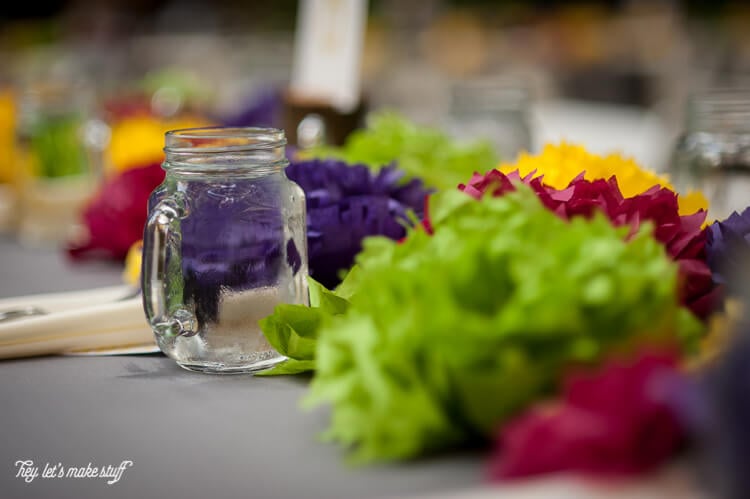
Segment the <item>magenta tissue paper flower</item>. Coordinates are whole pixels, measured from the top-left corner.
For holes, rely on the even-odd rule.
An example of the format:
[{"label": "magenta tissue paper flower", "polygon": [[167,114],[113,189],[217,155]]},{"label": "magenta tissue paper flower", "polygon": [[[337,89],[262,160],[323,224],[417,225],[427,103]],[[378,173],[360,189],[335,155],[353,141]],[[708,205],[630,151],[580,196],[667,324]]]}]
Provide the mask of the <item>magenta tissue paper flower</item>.
[{"label": "magenta tissue paper flower", "polygon": [[76,259],[88,257],[103,257],[123,261],[130,247],[142,238],[147,215],[147,204],[150,193],[164,180],[165,173],[158,162],[147,166],[129,169],[106,180],[85,209],[82,218],[87,230],[87,236],[82,240],[69,243],[67,250],[70,256]]},{"label": "magenta tissue paper flower", "polygon": [[674,409],[669,390],[680,375],[676,367],[676,358],[669,354],[645,354],[630,362],[617,361],[609,363],[596,373],[573,376],[567,380],[561,400],[547,407],[539,406],[533,408],[502,428],[496,451],[490,466],[490,479],[506,479],[555,472],[572,471],[596,474],[632,475],[653,470],[677,452],[683,443],[684,430]]}]

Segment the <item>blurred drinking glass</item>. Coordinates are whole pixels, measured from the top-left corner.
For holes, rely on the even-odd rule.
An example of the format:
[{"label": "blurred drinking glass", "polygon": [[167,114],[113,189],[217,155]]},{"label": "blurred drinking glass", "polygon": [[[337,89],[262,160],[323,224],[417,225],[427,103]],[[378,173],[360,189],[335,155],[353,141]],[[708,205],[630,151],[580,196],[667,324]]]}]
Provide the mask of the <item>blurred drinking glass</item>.
[{"label": "blurred drinking glass", "polygon": [[671,165],[671,175],[677,189],[681,192],[698,189],[704,193],[710,202],[709,219],[723,219],[735,211],[740,212],[750,204],[750,89],[737,90],[713,90],[692,95],[688,101],[685,128],[674,149]]},{"label": "blurred drinking glass", "polygon": [[82,87],[57,84],[46,84],[33,87],[20,95],[18,106],[17,139],[19,172],[22,178],[21,200],[17,224],[19,238],[26,244],[39,244],[60,242],[72,238],[79,212],[93,191],[95,180],[101,166],[103,146],[98,139],[92,140],[91,125],[96,122],[90,119],[90,97]]},{"label": "blurred drinking glass", "polygon": [[512,160],[520,151],[530,151],[532,140],[529,113],[531,97],[529,89],[520,81],[508,79],[492,79],[458,83],[452,88],[450,109],[449,130],[458,139],[485,139],[490,141],[504,160]]}]

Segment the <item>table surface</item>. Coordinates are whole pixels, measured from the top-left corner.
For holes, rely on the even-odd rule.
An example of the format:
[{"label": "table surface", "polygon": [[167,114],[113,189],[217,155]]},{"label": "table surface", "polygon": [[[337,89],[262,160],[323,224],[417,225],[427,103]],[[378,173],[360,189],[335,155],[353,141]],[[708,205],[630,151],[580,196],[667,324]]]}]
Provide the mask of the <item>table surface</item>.
[{"label": "table surface", "polygon": [[[340,449],[315,440],[326,423],[325,411],[303,412],[299,407],[307,382],[292,377],[260,379],[242,375],[220,376],[187,372],[162,355],[97,357],[48,357],[0,362],[0,399],[3,405],[0,438],[0,497],[15,497],[162,497],[326,498],[343,497],[358,498],[423,494],[475,486],[482,483],[482,457],[468,453],[441,457],[405,465],[356,468],[347,465]],[[99,263],[71,264],[58,250],[22,248],[6,237],[0,240],[0,297],[47,292],[86,289],[120,283],[120,267]],[[108,486],[103,479],[36,479],[28,484],[16,477],[15,461],[29,459],[40,465],[87,466],[118,465],[127,459],[133,462],[119,483]]]},{"label": "table surface", "polygon": [[[187,372],[160,354],[100,357],[44,357],[0,362],[0,399],[3,405],[0,438],[0,497],[69,498],[192,498],[313,498],[448,497],[478,498],[500,497],[510,499],[616,497],[629,498],[694,497],[680,469],[614,493],[593,489],[573,478],[560,478],[489,490],[482,488],[485,457],[477,452],[453,453],[414,462],[356,468],[348,465],[341,449],[315,439],[326,424],[326,410],[303,412],[298,405],[306,390],[306,380],[292,377],[259,378],[243,375],[221,376]],[[35,293],[87,289],[120,283],[120,267],[99,263],[71,264],[56,250],[22,248],[11,240],[0,236],[0,298]],[[105,479],[36,478],[28,484],[16,476],[18,460],[30,460],[43,471],[44,464],[68,466],[119,466],[124,460],[134,463],[116,484],[107,485]]]}]

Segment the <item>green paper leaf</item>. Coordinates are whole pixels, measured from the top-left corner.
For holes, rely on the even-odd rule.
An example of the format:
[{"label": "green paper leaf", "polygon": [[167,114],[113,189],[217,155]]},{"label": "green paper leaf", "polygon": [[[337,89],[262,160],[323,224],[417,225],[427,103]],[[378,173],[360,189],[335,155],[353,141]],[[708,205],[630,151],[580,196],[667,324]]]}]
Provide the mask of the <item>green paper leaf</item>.
[{"label": "green paper leaf", "polygon": [[315,366],[314,360],[298,360],[290,358],[269,369],[255,373],[254,376],[266,376],[289,375],[299,374],[313,371]]},{"label": "green paper leaf", "polygon": [[359,285],[360,268],[355,264],[350,269],[342,281],[334,291],[336,295],[346,300],[350,300],[355,293]]},{"label": "green paper leaf", "polygon": [[312,360],[314,356],[317,333],[322,320],[323,313],[320,309],[299,305],[283,304],[277,306],[272,315],[259,321],[260,326],[268,342],[281,354],[297,360]]},{"label": "green paper leaf", "polygon": [[313,279],[308,277],[311,307],[315,307],[320,308],[322,312],[334,315],[342,314],[347,310],[349,303],[344,297],[338,296]]},{"label": "green paper leaf", "polygon": [[[315,352],[318,333],[324,321],[334,316],[342,314],[349,308],[349,302],[345,299],[338,296],[313,279],[308,277],[311,306],[288,304],[282,304],[275,307],[274,313],[258,322],[269,344],[280,353],[291,360],[308,362],[300,365],[306,370],[314,369]],[[291,369],[298,364],[292,362],[291,367],[274,369],[273,374],[294,374],[295,371],[286,372],[285,369]]]}]

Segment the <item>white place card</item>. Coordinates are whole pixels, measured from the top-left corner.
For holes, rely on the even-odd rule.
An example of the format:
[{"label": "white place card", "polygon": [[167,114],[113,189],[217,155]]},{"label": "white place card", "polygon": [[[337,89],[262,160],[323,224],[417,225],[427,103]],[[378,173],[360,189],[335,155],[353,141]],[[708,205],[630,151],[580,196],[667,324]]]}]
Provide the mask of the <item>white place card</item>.
[{"label": "white place card", "polygon": [[367,13],[367,0],[300,0],[298,16],[291,84],[291,91],[295,97],[326,102],[343,113],[352,111],[358,104],[360,96],[360,70],[363,44]]}]

